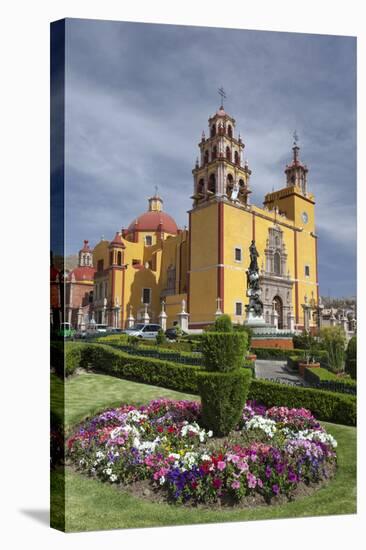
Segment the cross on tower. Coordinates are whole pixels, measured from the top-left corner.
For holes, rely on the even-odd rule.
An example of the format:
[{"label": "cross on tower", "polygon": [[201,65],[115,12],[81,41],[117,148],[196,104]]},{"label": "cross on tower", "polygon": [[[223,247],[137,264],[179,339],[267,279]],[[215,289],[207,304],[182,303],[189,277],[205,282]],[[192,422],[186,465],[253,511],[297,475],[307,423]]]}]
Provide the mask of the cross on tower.
[{"label": "cross on tower", "polygon": [[221,97],[221,104],[223,108],[224,105],[224,99],[226,99],[226,94],[224,90],[223,85],[222,87],[218,89],[218,93]]},{"label": "cross on tower", "polygon": [[158,196],[158,185],[155,185],[154,189],[155,187],[155,196]]},{"label": "cross on tower", "polygon": [[299,139],[296,129],[293,134],[294,141],[294,145],[297,145]]}]

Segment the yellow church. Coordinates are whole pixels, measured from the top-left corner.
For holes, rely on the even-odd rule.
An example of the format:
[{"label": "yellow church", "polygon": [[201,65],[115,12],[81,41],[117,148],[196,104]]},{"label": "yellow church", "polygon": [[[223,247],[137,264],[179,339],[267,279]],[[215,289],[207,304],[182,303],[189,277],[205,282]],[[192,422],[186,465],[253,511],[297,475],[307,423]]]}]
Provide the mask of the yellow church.
[{"label": "yellow church", "polygon": [[96,271],[94,278],[94,309],[96,322],[123,329],[142,319],[157,324],[164,316],[167,327],[175,326],[184,313],[189,329],[200,329],[214,322],[217,315],[223,313],[230,315],[234,323],[244,323],[246,318],[246,271],[249,265],[249,245],[254,239],[259,255],[260,279],[265,322],[271,324],[275,318],[277,328],[285,330],[302,330],[307,323],[303,315],[308,315],[308,326],[315,326],[313,317],[319,298],[317,255],[317,236],[315,232],[315,198],[307,189],[308,168],[300,160],[296,135],[291,160],[285,169],[285,180],[282,188],[265,195],[262,208],[250,203],[250,181],[251,171],[243,158],[244,143],[236,131],[235,119],[227,113],[222,105],[208,121],[208,134],[203,133],[199,145],[200,154],[193,171],[192,207],[188,213],[188,229],[179,229],[172,216],[163,211],[163,200],[156,192],[148,201],[148,210],[133,220],[128,227],[116,232],[112,241],[102,240],[94,247],[93,260]]}]

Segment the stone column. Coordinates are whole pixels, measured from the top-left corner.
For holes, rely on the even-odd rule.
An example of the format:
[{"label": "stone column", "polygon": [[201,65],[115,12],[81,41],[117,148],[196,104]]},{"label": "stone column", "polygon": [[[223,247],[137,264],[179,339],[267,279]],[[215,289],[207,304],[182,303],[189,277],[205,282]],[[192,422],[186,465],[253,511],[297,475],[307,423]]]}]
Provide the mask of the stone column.
[{"label": "stone column", "polygon": [[144,304],[144,312],[142,317],[142,321],[144,324],[148,324],[150,322],[150,318],[147,310],[148,308],[148,304]]},{"label": "stone column", "polygon": [[187,332],[188,332],[188,327],[189,315],[185,310],[185,301],[183,298],[182,303],[182,310],[178,315],[178,324],[182,331]]},{"label": "stone column", "polygon": [[272,316],[271,323],[275,328],[277,331],[278,327],[278,314],[274,306],[273,305]]},{"label": "stone column", "polygon": [[161,327],[164,332],[166,331],[167,323],[167,315],[165,311],[165,303],[163,300],[161,303],[162,309],[159,315],[159,323]]},{"label": "stone column", "polygon": [[77,319],[77,326],[78,330],[82,330],[83,318],[84,318],[83,314],[83,310],[81,306],[80,306],[78,310]]},{"label": "stone column", "polygon": [[222,300],[219,296],[216,300],[216,305],[217,309],[216,310],[215,317],[216,319],[222,315],[224,313],[221,310],[221,304]]},{"label": "stone column", "polygon": [[135,320],[132,314],[132,305],[130,305],[129,308],[129,315],[127,319],[127,328],[130,328],[134,326],[135,322]]},{"label": "stone column", "polygon": [[294,332],[295,330],[295,317],[292,308],[290,308],[290,310],[288,314],[288,329],[290,332]]}]

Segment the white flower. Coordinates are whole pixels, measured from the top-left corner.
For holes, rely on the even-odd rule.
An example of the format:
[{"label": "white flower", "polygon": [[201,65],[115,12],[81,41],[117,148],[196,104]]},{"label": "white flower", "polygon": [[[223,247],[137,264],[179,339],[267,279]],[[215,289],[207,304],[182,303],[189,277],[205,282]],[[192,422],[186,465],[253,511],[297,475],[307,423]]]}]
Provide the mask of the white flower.
[{"label": "white flower", "polygon": [[111,475],[110,476],[110,481],[113,482],[117,481],[118,477],[117,479],[117,475],[113,474]]},{"label": "white flower", "polygon": [[165,483],[165,478],[166,477],[162,476],[161,477],[159,480],[159,484],[162,485]]},{"label": "white flower", "polygon": [[276,422],[272,420],[259,415],[254,415],[251,419],[245,422],[245,429],[249,430],[252,429],[257,429],[261,430],[266,433],[269,438],[273,437],[277,430],[276,426]]},{"label": "white flower", "polygon": [[112,470],[113,469],[109,468],[105,470],[106,475],[110,476],[112,474]]}]

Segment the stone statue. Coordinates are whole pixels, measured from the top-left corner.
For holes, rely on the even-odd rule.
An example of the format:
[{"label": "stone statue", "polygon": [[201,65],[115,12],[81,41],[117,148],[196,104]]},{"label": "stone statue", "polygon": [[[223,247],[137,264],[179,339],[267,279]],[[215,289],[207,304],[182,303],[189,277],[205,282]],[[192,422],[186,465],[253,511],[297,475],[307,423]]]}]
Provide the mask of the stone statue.
[{"label": "stone statue", "polygon": [[250,264],[249,271],[259,271],[257,259],[259,256],[259,254],[256,248],[254,239],[253,239],[249,248],[250,254],[250,260],[251,260]]},{"label": "stone statue", "polygon": [[238,196],[240,188],[239,189],[239,184],[236,182],[234,185],[232,190],[231,197],[230,197],[232,201],[236,201],[238,200]]},{"label": "stone statue", "polygon": [[259,281],[259,275],[258,260],[259,254],[256,248],[254,239],[249,247],[250,255],[250,265],[247,271],[247,295],[249,298],[249,303],[246,307],[247,312],[249,316],[259,317],[263,317],[263,303],[260,298],[261,292]]}]

